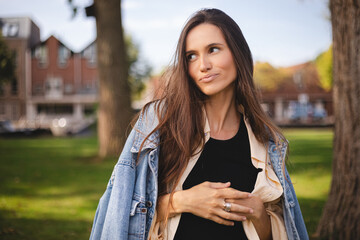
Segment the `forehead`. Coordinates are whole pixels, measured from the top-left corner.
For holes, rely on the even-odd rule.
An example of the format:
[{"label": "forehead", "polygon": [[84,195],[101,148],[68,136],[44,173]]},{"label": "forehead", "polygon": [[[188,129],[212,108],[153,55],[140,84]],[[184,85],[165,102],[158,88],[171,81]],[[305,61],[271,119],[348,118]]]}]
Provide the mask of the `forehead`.
[{"label": "forehead", "polygon": [[204,23],[197,26],[190,30],[186,38],[186,51],[193,50],[199,48],[208,46],[209,44],[218,43],[226,45],[226,41],[221,30],[216,26],[212,24]]}]

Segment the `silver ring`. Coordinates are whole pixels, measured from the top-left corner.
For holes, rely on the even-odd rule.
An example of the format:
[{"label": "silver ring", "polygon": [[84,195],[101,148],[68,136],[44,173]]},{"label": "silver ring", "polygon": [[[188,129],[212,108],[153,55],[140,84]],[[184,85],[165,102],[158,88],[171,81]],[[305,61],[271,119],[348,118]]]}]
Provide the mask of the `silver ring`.
[{"label": "silver ring", "polygon": [[224,206],[223,210],[227,212],[230,212],[231,210],[231,205],[232,207],[231,203],[225,202],[224,201],[224,205],[222,206]]}]

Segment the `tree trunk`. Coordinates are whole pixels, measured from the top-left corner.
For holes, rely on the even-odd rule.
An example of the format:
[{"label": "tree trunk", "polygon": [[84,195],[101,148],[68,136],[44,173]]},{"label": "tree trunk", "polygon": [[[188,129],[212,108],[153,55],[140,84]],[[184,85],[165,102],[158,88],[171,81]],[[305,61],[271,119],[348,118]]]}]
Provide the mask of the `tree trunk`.
[{"label": "tree trunk", "polygon": [[100,157],[113,156],[118,156],[123,146],[126,136],[126,131],[132,116],[130,89],[128,83],[128,64],[126,58],[126,52],[122,25],[121,12],[121,0],[94,0],[94,4],[97,30],[97,48],[98,64],[100,83],[100,96],[98,114],[98,125],[99,153]]},{"label": "tree trunk", "polygon": [[334,146],[333,151],[333,168],[331,188],[322,216],[315,235],[322,239],[360,239],[360,0],[330,0],[330,6],[333,35],[333,71],[334,87],[333,91],[335,118]]}]

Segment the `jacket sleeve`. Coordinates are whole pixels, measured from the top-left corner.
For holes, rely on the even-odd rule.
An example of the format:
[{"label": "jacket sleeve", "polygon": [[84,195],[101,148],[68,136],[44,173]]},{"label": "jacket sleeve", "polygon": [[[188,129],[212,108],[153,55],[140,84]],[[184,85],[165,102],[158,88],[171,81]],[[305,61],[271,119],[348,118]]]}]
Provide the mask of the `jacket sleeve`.
[{"label": "jacket sleeve", "polygon": [[[282,186],[283,190],[282,204],[283,216],[284,221],[288,239],[291,240],[305,240],[309,239],[305,225],[300,208],[287,168],[283,166],[283,162],[287,153],[287,147],[288,143],[284,143],[279,152],[277,146],[273,141],[269,146],[268,151],[273,168]],[[280,158],[283,161],[279,161]]]},{"label": "jacket sleeve", "polygon": [[[284,213],[284,218],[286,226],[288,233],[288,235],[290,231],[294,232],[293,229],[294,224],[295,226],[299,239],[304,240],[308,240],[309,238],[304,220],[302,214],[298,200],[288,172],[286,166],[285,169],[285,175],[287,179],[285,183],[286,188],[285,193],[287,196],[283,204],[284,208],[288,209],[289,209],[288,211]],[[290,206],[288,208],[284,205],[286,205]]]},{"label": "jacket sleeve", "polygon": [[100,200],[96,211],[90,236],[90,240],[104,240],[109,239],[116,240],[114,239],[123,240],[128,238],[128,230],[129,226],[130,212],[135,181],[135,167],[136,165],[134,161],[130,150],[133,144],[135,135],[135,131],[133,128],[127,140],[117,163],[114,168],[105,192]]}]

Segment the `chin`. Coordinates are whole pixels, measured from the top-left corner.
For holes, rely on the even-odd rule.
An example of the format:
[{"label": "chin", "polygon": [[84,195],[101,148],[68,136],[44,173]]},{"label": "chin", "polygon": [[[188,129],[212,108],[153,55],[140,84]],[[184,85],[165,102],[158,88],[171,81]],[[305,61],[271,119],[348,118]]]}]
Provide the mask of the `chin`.
[{"label": "chin", "polygon": [[220,91],[217,89],[201,89],[201,92],[205,95],[209,97],[216,95],[217,95],[223,92],[223,93],[227,94],[227,92],[225,91],[221,91],[220,89]]},{"label": "chin", "polygon": [[209,97],[216,94],[217,92],[216,91],[204,90],[206,91],[202,90],[200,91],[205,95]]}]

